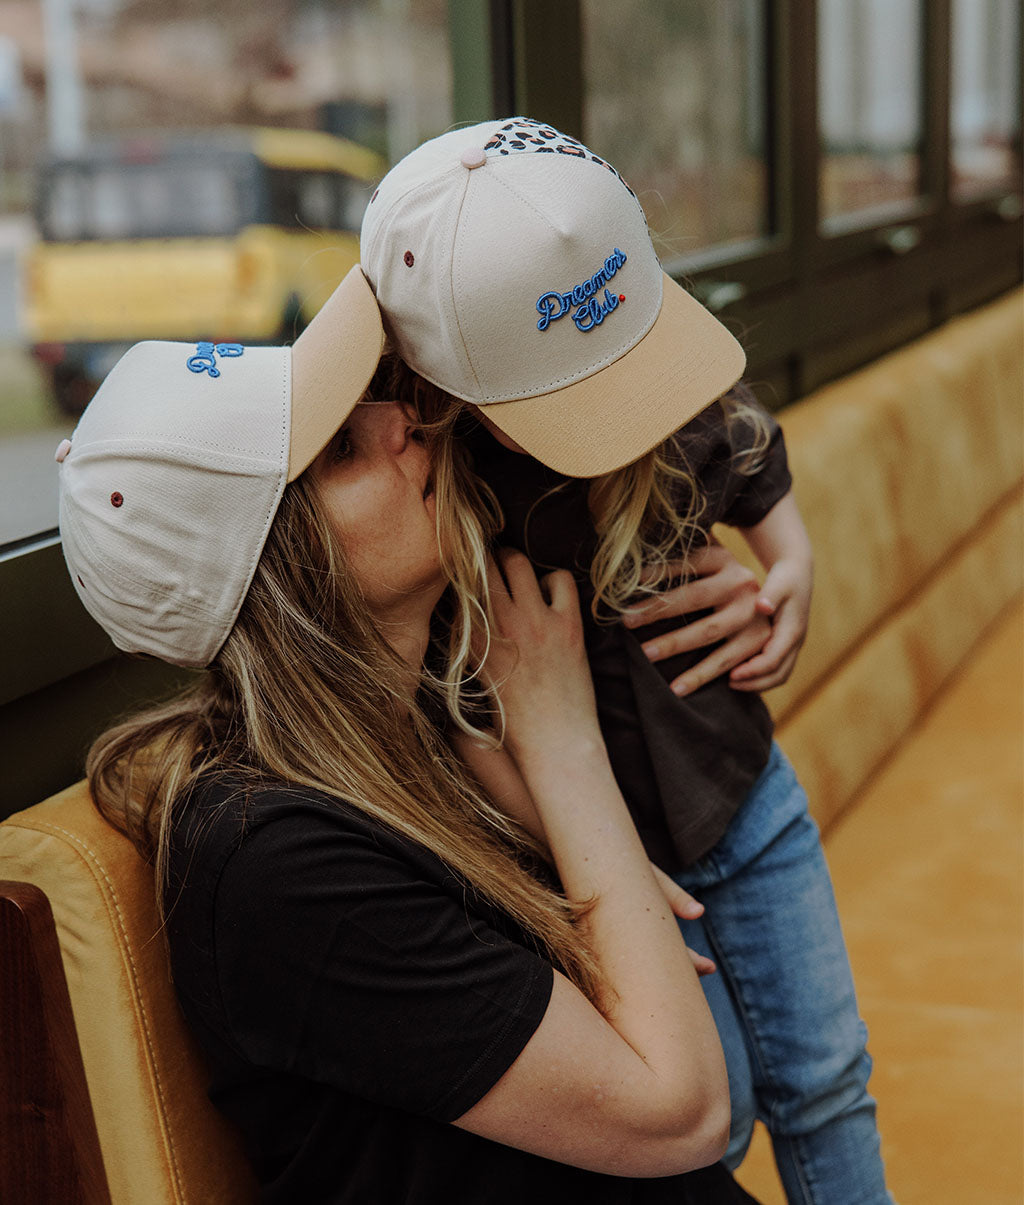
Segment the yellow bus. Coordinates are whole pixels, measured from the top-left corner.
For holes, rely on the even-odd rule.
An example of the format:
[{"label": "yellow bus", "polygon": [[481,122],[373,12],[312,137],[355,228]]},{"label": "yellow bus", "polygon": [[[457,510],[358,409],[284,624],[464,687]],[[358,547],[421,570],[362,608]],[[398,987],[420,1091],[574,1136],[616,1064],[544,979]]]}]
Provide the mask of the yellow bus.
[{"label": "yellow bus", "polygon": [[36,357],[49,376],[57,404],[68,413],[79,413],[108,369],[131,343],[148,338],[256,343],[290,342],[358,258],[358,228],[369,193],[388,165],[377,153],[347,140],[317,131],[254,128],[178,134],[137,135],[93,144],[79,155],[46,160],[39,170],[36,210],[40,238],[27,259],[24,326]]}]

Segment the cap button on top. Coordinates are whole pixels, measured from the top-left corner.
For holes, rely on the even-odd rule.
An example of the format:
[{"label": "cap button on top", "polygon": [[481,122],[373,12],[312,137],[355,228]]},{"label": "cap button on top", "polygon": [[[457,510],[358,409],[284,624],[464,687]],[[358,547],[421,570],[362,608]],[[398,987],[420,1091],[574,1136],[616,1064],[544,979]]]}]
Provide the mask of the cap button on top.
[{"label": "cap button on top", "polygon": [[483,166],[486,162],[487,158],[486,153],[482,147],[472,147],[463,151],[460,158],[463,166],[470,170]]},{"label": "cap button on top", "polygon": [[55,459],[57,463],[62,463],[66,457],[72,446],[71,441],[65,438],[59,444],[55,452]]}]

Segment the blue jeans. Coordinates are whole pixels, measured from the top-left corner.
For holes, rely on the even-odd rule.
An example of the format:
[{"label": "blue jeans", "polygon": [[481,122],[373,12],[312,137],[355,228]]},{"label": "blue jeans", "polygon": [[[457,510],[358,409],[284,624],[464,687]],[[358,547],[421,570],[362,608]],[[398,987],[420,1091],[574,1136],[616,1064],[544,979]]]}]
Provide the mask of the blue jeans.
[{"label": "blue jeans", "polygon": [[706,906],[701,920],[679,922],[688,946],[715,959],[719,972],[702,980],[725,1049],[734,1118],[726,1162],[735,1169],[749,1145],[755,1118],[760,1118],[770,1131],[780,1177],[791,1205],[892,1205],[885,1184],[873,1099],[866,1093],[871,1061],[866,1049],[866,1029],[858,1014],[852,978],[818,830],[808,812],[806,796],[785,756],[776,744],[768,764],[721,840],[699,862],[677,876],[677,882]]}]

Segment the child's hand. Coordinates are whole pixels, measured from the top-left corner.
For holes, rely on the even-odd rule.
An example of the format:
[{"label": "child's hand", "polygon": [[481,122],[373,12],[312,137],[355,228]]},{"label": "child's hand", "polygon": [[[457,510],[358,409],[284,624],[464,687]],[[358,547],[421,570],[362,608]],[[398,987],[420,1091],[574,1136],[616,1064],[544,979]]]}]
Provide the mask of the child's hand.
[{"label": "child's hand", "polygon": [[[748,661],[763,649],[772,634],[772,624],[757,604],[760,594],[757,577],[720,544],[712,544],[693,554],[687,567],[691,577],[686,582],[636,606],[624,614],[623,623],[632,629],[668,617],[680,617],[713,607],[713,614],[644,643],[643,650],[652,661],[660,661],[682,652],[724,641],[718,648],[671,683],[672,690],[679,696],[687,695],[717,677]],[[681,575],[684,566],[681,562],[669,564],[670,571]]]},{"label": "child's hand", "polygon": [[742,691],[763,691],[782,684],[788,679],[806,635],[812,590],[813,571],[810,558],[782,558],[771,567],[756,601],[758,612],[771,620],[771,635],[759,653],[736,667],[730,672],[730,686]]},{"label": "child's hand", "polygon": [[593,686],[585,650],[577,589],[571,574],[563,570],[548,574],[539,581],[526,555],[505,549],[499,555],[501,570],[491,562],[489,588],[494,624],[493,639],[482,670],[498,692],[506,713],[505,741],[518,763],[524,755],[601,743]]},{"label": "child's hand", "polygon": [[[666,898],[674,915],[681,919],[695,919],[704,914],[704,906],[681,887],[668,875],[652,862],[650,865],[656,881]],[[717,968],[713,960],[687,947],[687,952],[698,976],[704,976],[715,973]]]}]

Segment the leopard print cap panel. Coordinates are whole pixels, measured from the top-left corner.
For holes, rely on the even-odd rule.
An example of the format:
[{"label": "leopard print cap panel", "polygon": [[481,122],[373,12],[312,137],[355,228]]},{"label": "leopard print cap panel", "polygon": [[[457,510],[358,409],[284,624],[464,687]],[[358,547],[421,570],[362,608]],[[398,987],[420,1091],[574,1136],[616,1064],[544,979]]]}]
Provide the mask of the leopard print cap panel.
[{"label": "leopard print cap panel", "polygon": [[584,158],[604,167],[614,175],[636,199],[635,193],[612,165],[592,152],[580,142],[546,124],[520,117],[512,119],[498,129],[484,146],[485,153],[494,156],[505,156],[515,153],[556,153],[577,158]]}]

